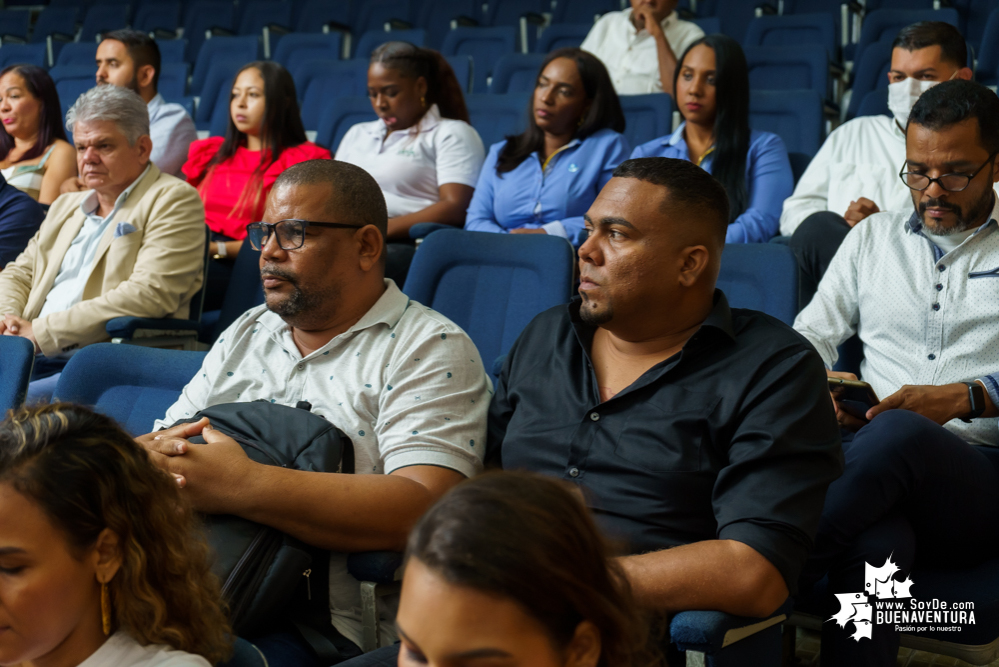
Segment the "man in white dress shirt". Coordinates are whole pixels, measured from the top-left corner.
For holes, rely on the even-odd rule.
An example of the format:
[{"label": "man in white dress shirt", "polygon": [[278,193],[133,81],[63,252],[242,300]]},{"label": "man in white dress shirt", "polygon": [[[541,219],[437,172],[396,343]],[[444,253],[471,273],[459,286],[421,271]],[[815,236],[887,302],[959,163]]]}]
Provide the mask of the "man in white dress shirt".
[{"label": "man in white dress shirt", "polygon": [[679,58],[689,45],[704,35],[700,27],[691,22],[681,20],[675,11],[677,0],[631,0],[631,8],[618,12],[610,12],[601,17],[586,36],[581,48],[597,56],[607,68],[618,95],[631,95],[664,92],[672,94],[674,73]]},{"label": "man in white dress shirt", "polygon": [[[906,132],[906,155],[897,178],[909,190],[915,210],[873,213],[854,227],[833,259],[813,301],[799,314],[793,327],[815,346],[829,369],[837,361],[837,346],[856,332],[864,345],[861,378],[871,384],[881,402],[868,410],[833,399],[842,430],[846,472],[830,486],[813,554],[802,580],[802,591],[828,572],[830,594],[864,592],[865,562],[880,568],[889,554],[902,573],[896,579],[903,582],[917,553],[922,565],[950,567],[972,565],[994,555],[999,543],[999,474],[977,445],[999,446],[999,298],[999,201],[992,188],[999,179],[999,99],[990,89],[970,81],[956,80],[939,84],[922,94],[912,110]],[[834,622],[823,624],[823,665],[894,665],[899,643],[893,625],[874,623],[872,639],[856,640]],[[829,376],[856,379],[853,375],[829,371]]]},{"label": "man in white dress shirt", "polygon": [[[249,243],[262,249],[260,261],[266,304],[248,311],[223,333],[198,372],[155,429],[167,427],[211,405],[264,399],[291,406],[305,400],[353,441],[356,474],[306,472],[252,463],[235,441],[206,429],[203,436],[212,446],[192,445],[185,439],[201,431],[203,421],[140,437],[160,466],[176,475],[196,508],[209,513],[233,514],[277,528],[309,544],[331,550],[330,601],[333,626],[347,641],[340,653],[358,653],[361,636],[359,587],[345,567],[348,552],[402,549],[414,521],[452,486],[480,471],[491,385],[473,342],[457,325],[430,309],[407,298],[392,281],[383,279],[387,213],[381,190],[373,178],[357,166],[340,161],[316,160],[293,165],[278,178],[269,196],[262,222],[248,227]],[[255,642],[267,654],[269,646],[290,641],[270,638]],[[304,651],[295,664],[314,665],[315,658]],[[381,632],[393,637],[391,617],[385,617]],[[290,634],[274,627],[278,638]]]},{"label": "man in white dress shirt", "polygon": [[785,200],[780,222],[780,234],[792,237],[790,245],[801,267],[800,303],[803,308],[810,301],[833,256],[849,230],[866,217],[879,211],[900,210],[909,208],[909,191],[896,176],[905,156],[904,128],[910,110],[921,92],[941,81],[972,78],[972,71],[966,67],[967,49],[964,38],[954,26],[940,22],[922,22],[905,27],[894,40],[889,73],[889,99],[894,118],[881,115],[857,117],[842,125],[829,135],[797,184],[791,197]]}]

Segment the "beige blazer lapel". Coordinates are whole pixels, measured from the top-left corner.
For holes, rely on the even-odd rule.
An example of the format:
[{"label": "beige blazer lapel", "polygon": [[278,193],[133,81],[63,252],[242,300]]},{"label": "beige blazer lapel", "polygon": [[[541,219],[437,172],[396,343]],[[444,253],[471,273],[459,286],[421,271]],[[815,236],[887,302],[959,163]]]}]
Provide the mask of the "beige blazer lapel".
[{"label": "beige blazer lapel", "polygon": [[38,316],[61,268],[64,259],[72,243],[81,230],[86,218],[78,206],[74,206],[71,214],[60,227],[50,248],[39,247],[35,276],[30,294],[23,315],[25,319],[32,320]]},{"label": "beige blazer lapel", "polygon": [[148,171],[120,208],[104,233],[97,248],[91,268],[99,266],[110,245],[115,237],[115,232],[120,222],[128,222],[132,224],[139,230],[144,226],[144,221],[132,220],[136,207],[152,184],[159,177],[160,172],[154,164],[150,163]]}]

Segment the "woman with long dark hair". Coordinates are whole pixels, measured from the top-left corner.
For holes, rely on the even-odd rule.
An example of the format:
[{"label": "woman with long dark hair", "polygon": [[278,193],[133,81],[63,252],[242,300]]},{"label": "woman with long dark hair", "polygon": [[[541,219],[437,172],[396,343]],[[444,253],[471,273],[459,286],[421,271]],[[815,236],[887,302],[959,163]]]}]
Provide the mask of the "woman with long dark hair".
[{"label": "woman with long dark hair", "polygon": [[409,241],[409,228],[420,222],[435,222],[461,227],[486,153],[478,133],[471,127],[461,88],[451,67],[439,52],[404,42],[389,42],[378,47],[372,54],[368,71],[368,95],[379,120],[354,125],[345,135],[336,151],[336,159],[357,165],[372,175],[384,193],[389,217],[387,237],[389,241],[386,274],[401,285],[415,249]]},{"label": "woman with long dark hair", "polygon": [[44,68],[26,64],[10,65],[0,72],[0,120],[2,127],[0,134],[0,173],[9,184],[26,193],[43,205],[51,204],[59,195],[62,182],[77,175],[76,152],[68,142],[63,123],[59,98],[53,81]]},{"label": "woman with long dark hair", "polygon": [[576,247],[582,242],[583,216],[618,165],[627,158],[629,149],[624,137],[625,119],[618,97],[605,67],[594,55],[576,48],[554,50],[543,62],[528,110],[528,130],[492,146],[483,166],[464,226],[467,230],[506,233],[548,233],[568,238]]},{"label": "woman with long dark hair", "polygon": [[648,621],[639,614],[624,572],[614,559],[581,500],[562,482],[530,473],[498,472],[477,477],[458,485],[425,514],[411,533],[407,549],[401,596],[396,622],[401,642],[399,667],[456,665],[453,656],[487,656],[504,664],[544,667],[644,667],[663,663],[651,645]]},{"label": "woman with long dark hair", "polygon": [[232,263],[246,237],[246,224],[260,220],[267,195],[277,176],[289,166],[310,159],[331,158],[329,151],[307,140],[301,119],[293,78],[283,67],[273,62],[256,61],[245,65],[235,76],[230,103],[230,115],[225,137],[212,137],[191,143],[188,160],[182,169],[189,183],[197,187],[204,203],[206,222],[212,233],[208,287],[205,309],[219,308],[231,273]]},{"label": "woman with long dark hair", "polygon": [[711,173],[725,188],[730,204],[730,222],[726,242],[766,242],[778,233],[783,201],[792,194],[794,185],[786,147],[777,134],[753,130],[749,126],[749,77],[745,55],[736,41],[719,33],[704,37],[693,43],[682,56],[676,69],[674,87],[677,103],[684,121],[672,134],[637,147],[630,157],[667,157],[692,161]]},{"label": "woman with long dark hair", "polygon": [[140,445],[109,418],[70,404],[53,404],[13,411],[0,426],[0,624],[0,665],[116,665],[122,667],[208,667],[228,657],[232,648],[228,625],[221,606],[219,581],[210,571],[209,548],[195,527],[195,518],[173,478],[157,469]]}]

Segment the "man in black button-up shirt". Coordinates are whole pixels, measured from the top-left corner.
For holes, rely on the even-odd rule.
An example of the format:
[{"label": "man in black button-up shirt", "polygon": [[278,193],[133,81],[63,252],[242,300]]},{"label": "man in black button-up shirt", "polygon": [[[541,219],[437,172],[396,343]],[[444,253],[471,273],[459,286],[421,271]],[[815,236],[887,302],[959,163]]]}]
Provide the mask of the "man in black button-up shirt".
[{"label": "man in black button-up shirt", "polygon": [[658,610],[714,609],[747,616],[768,616],[792,593],[814,537],[827,486],[843,470],[839,433],[828,395],[824,365],[810,344],[783,323],[759,312],[733,309],[715,285],[729,217],[725,189],[706,172],[686,161],[647,157],[622,163],[585,217],[590,238],[580,247],[581,299],[539,315],[526,329],[508,354],[490,410],[488,456],[495,466],[544,472],[579,485],[607,533],[621,544],[625,569],[640,602]]}]

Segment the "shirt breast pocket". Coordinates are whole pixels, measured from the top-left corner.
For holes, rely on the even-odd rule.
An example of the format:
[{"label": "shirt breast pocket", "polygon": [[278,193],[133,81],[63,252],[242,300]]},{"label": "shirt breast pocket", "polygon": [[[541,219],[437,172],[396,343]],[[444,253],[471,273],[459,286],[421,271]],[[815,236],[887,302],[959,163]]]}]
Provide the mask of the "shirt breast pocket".
[{"label": "shirt breast pocket", "polygon": [[683,390],[682,394],[675,395],[661,405],[647,403],[629,418],[616,445],[615,452],[617,456],[649,472],[692,472],[701,470],[711,465],[705,447],[710,441],[710,419],[721,398],[715,395]]}]

